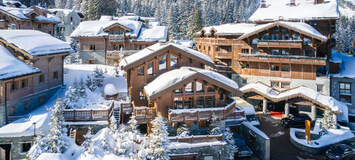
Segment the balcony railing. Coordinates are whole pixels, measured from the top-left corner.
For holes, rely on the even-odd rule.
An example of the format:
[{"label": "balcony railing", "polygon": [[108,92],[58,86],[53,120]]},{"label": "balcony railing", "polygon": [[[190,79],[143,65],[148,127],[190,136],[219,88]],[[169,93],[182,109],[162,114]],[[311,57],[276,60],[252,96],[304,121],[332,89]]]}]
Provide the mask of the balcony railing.
[{"label": "balcony railing", "polygon": [[303,56],[283,55],[275,55],[255,54],[239,54],[239,56],[238,60],[241,61],[263,62],[276,63],[284,63],[303,64],[323,65],[326,65],[326,58],[324,57],[311,57]]},{"label": "balcony railing", "polygon": [[169,121],[174,122],[196,121],[205,120],[211,120],[212,118],[216,118],[222,120],[227,119],[232,113],[237,112],[241,112],[239,115],[238,113],[236,118],[242,118],[238,116],[244,116],[244,111],[235,111],[235,101],[233,101],[233,102],[224,107],[206,108],[186,109],[176,109],[170,110],[168,115]]},{"label": "balcony railing", "polygon": [[156,114],[156,109],[154,108],[152,108],[144,106],[135,106],[133,102],[132,104],[133,108],[133,112],[132,113],[135,117],[137,121],[138,124],[145,124],[151,121],[155,118]]},{"label": "balcony railing", "polygon": [[125,40],[125,36],[123,35],[109,35],[109,41],[112,42],[124,42]]},{"label": "balcony railing", "polygon": [[112,112],[114,107],[114,103],[111,103],[110,108],[108,109],[89,109],[91,110],[83,109],[76,110],[74,109],[67,109],[63,111],[63,114],[65,121],[70,122],[75,122],[94,121],[108,121],[112,115]]},{"label": "balcony railing", "polygon": [[121,50],[123,51],[117,50],[108,50],[106,56],[108,58],[116,59],[128,56],[133,54],[139,51],[137,50]]},{"label": "balcony railing", "polygon": [[219,134],[221,135],[199,135],[195,136],[179,137],[169,137],[169,141],[172,142],[188,143],[192,143],[209,142],[220,141],[224,141],[224,137],[223,134]]},{"label": "balcony railing", "polygon": [[302,48],[302,41],[300,40],[260,40],[259,42],[258,40],[257,47],[260,48],[269,48],[267,47],[274,48]]}]

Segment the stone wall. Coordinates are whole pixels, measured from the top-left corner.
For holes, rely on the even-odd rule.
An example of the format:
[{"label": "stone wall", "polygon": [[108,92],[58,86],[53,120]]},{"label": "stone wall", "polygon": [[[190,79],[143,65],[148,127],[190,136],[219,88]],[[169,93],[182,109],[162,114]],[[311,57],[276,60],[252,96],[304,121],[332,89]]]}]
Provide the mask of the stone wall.
[{"label": "stone wall", "polygon": [[27,153],[28,152],[22,152],[22,144],[25,143],[32,143],[32,146],[35,138],[32,136],[28,136],[24,137],[10,137],[12,138],[6,137],[0,137],[0,145],[9,144],[11,145],[11,155],[10,159],[15,160],[24,159]]}]

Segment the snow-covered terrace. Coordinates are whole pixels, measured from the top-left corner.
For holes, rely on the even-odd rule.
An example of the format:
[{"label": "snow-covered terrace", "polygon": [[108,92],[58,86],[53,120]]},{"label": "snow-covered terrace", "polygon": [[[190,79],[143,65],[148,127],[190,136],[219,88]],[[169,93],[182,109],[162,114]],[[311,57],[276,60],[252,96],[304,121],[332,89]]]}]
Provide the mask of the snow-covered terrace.
[{"label": "snow-covered terrace", "polygon": [[353,78],[354,80],[355,76],[355,69],[354,71],[355,65],[355,58],[352,56],[350,56],[345,53],[341,53],[334,50],[332,50],[332,57],[330,61],[334,63],[339,63],[339,73],[334,74],[330,75],[334,77],[338,77]]},{"label": "snow-covered terrace", "polygon": [[266,0],[266,7],[264,8],[259,7],[249,19],[249,21],[273,21],[282,19],[285,20],[299,21],[304,20],[311,20],[334,19],[338,19],[339,15],[337,0],[324,0],[324,3],[318,4],[314,4],[314,0],[295,0],[295,6],[290,5],[290,0]]},{"label": "snow-covered terrace", "polygon": [[264,97],[274,102],[278,102],[295,98],[302,98],[313,103],[318,105],[322,107],[330,108],[331,110],[332,111],[338,114],[337,119],[338,117],[338,121],[343,121],[347,122],[348,120],[348,110],[347,105],[337,100],[332,97],[324,95],[312,89],[302,86],[282,91],[277,90],[263,83],[259,82],[255,83],[251,83],[246,85],[239,89],[243,92],[246,93],[253,92],[263,96]]},{"label": "snow-covered terrace", "polygon": [[60,40],[46,33],[40,32],[42,31],[30,30],[0,30],[0,41],[3,40],[7,43],[8,43],[28,53],[32,56],[41,56],[60,53],[68,53],[73,51],[69,43]]}]

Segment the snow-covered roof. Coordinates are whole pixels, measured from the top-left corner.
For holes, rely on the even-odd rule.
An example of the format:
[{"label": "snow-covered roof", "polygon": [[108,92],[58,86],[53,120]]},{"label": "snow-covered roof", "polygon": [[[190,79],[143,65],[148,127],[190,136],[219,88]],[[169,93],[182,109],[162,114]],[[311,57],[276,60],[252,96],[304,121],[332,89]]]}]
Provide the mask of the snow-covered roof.
[{"label": "snow-covered roof", "polygon": [[328,107],[334,112],[341,113],[338,120],[342,120],[346,121],[348,120],[347,113],[348,113],[346,104],[343,103],[337,100],[332,97],[324,95],[310,88],[302,86],[283,91],[279,91],[263,83],[259,82],[255,83],[251,83],[246,85],[239,89],[244,93],[249,92],[255,92],[264,96],[268,99],[270,99],[276,101],[281,101],[286,100],[292,98],[301,97],[319,105],[324,107]]},{"label": "snow-covered roof", "polygon": [[255,26],[250,28],[241,36],[237,39],[244,39],[250,36],[268,29],[277,26],[281,26],[298,32],[308,36],[316,38],[322,41],[326,41],[327,39],[327,37],[323,35],[310,25],[306,23],[302,22],[292,22],[280,21],[276,21],[278,22],[269,23]]},{"label": "snow-covered roof", "polygon": [[3,4],[6,4],[4,5],[9,4],[10,4],[14,5],[19,8],[27,8],[27,6],[26,6],[19,1],[15,0],[3,0]]},{"label": "snow-covered roof", "polygon": [[104,88],[104,94],[110,96],[117,95],[119,92],[113,84],[109,83],[110,84],[106,84]]},{"label": "snow-covered roof", "polygon": [[[25,20],[31,20],[31,17],[26,16],[28,15],[33,12],[34,12],[34,9],[30,8],[18,8],[6,7],[0,6],[0,12],[2,12],[6,14],[10,15],[18,19]],[[54,15],[52,14],[47,14],[46,16],[42,15],[37,15],[35,18],[35,20],[40,21],[52,23],[60,23],[60,19]]]},{"label": "snow-covered roof", "polygon": [[12,55],[4,46],[0,46],[0,80],[3,80],[21,76],[37,73],[38,73],[41,71],[37,68],[31,67],[31,66],[26,64]]},{"label": "snow-covered roof", "polygon": [[243,99],[239,97],[235,97],[236,105],[239,108],[244,111],[246,115],[254,115],[255,113],[255,111],[254,106],[249,103]]},{"label": "snow-covered roof", "polygon": [[247,32],[252,28],[256,26],[256,24],[248,23],[236,23],[238,24],[232,23],[228,23],[230,24],[225,24],[214,26],[205,27],[199,32],[197,32],[197,34],[201,34],[201,31],[204,31],[204,34],[209,35],[210,35],[212,30],[214,30],[216,35],[241,35]]},{"label": "snow-covered roof", "polygon": [[[151,82],[144,87],[144,91],[147,96],[151,97],[172,87],[187,80],[196,76],[201,76],[203,80],[204,79],[206,80],[211,79],[215,81],[220,83],[222,88],[226,88],[230,91],[234,93],[239,92],[239,88],[238,84],[234,81],[216,72],[210,70],[202,69],[191,67],[181,67],[181,68],[169,71],[163,74],[162,74],[156,78]],[[219,84],[213,83],[218,86]]]},{"label": "snow-covered roof", "polygon": [[166,41],[168,36],[168,27],[166,26],[154,26],[150,28],[143,28],[139,36],[136,40],[137,41],[152,41],[150,42],[159,41]]},{"label": "snow-covered roof", "polygon": [[73,51],[69,43],[60,40],[46,33],[40,32],[42,31],[32,30],[0,30],[0,38],[4,40],[8,43],[12,44],[28,53],[33,56],[40,56],[59,53],[71,52]]},{"label": "snow-covered roof", "polygon": [[354,71],[355,65],[355,57],[347,55],[346,53],[341,53],[334,50],[332,50],[332,56],[330,61],[334,63],[339,63],[339,73],[335,74],[332,74],[333,77],[338,77],[355,78],[355,69]]},{"label": "snow-covered roof", "polygon": [[53,9],[49,9],[47,10],[53,13],[57,12],[61,12],[62,13],[66,16],[72,13],[75,13],[79,15],[81,19],[82,17],[83,19],[82,15],[83,14],[79,11],[72,9],[67,9],[55,8],[51,8]]},{"label": "snow-covered roof", "polygon": [[202,53],[187,47],[173,43],[169,42],[170,43],[157,43],[142,50],[129,56],[124,58],[120,63],[120,66],[124,68],[134,65],[137,62],[156,53],[161,50],[165,49],[169,47],[174,47],[174,48],[182,50],[184,54],[185,53],[191,55],[191,56],[204,61],[208,64],[214,65],[212,64],[214,64],[211,58],[208,56]]},{"label": "snow-covered roof", "polygon": [[324,3],[318,4],[314,4],[314,0],[295,0],[296,6],[290,6],[290,0],[266,0],[266,7],[264,8],[259,7],[249,19],[249,21],[273,21],[282,19],[285,20],[308,20],[331,19],[337,19],[339,15],[338,8],[337,0],[324,0]]},{"label": "snow-covered roof", "polygon": [[174,40],[173,42],[179,45],[186,46],[184,47],[192,48],[194,44],[193,41],[194,40]]},{"label": "snow-covered roof", "polygon": [[142,22],[129,20],[102,20],[98,21],[85,21],[81,22],[77,28],[75,29],[71,35],[71,37],[93,37],[108,36],[108,32],[104,32],[104,29],[112,25],[116,24],[120,24],[126,27],[131,29],[132,31],[125,34],[130,36],[137,37],[142,26]]}]

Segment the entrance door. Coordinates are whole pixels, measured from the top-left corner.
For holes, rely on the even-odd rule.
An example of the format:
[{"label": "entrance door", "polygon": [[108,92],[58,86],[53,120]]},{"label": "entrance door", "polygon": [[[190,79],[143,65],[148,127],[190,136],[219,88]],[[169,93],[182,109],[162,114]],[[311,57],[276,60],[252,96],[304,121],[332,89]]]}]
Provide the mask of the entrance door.
[{"label": "entrance door", "polygon": [[0,160],[10,160],[11,148],[11,144],[0,144]]}]

